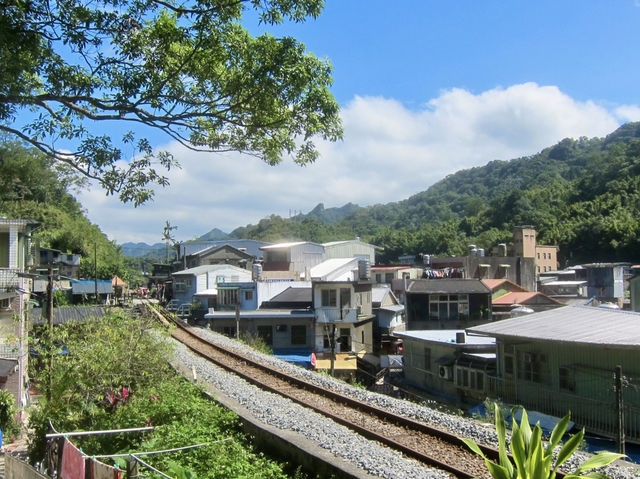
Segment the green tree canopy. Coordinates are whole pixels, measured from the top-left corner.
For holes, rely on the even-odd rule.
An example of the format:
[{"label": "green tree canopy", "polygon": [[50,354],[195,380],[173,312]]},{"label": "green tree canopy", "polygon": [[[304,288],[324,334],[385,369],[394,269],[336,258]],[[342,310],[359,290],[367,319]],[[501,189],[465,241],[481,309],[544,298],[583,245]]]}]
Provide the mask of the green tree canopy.
[{"label": "green tree canopy", "polygon": [[287,155],[302,165],[315,160],[318,154],[312,139],[317,136],[334,141],[341,136],[339,108],[328,89],[331,82],[331,65],[305,51],[305,47],[293,38],[275,38],[268,34],[252,37],[240,24],[244,10],[253,9],[264,24],[276,24],[287,20],[299,22],[320,14],[323,0],[95,0],[0,0],[0,130],[19,138],[57,160],[100,182],[108,194],[118,194],[121,200],[140,204],[152,197],[152,185],[168,183],[161,169],[177,165],[169,152],[157,152],[140,133],[124,132],[116,139],[110,136],[123,128],[147,127],[159,131],[193,150],[214,152],[239,151],[257,156],[272,165],[281,161]]}]

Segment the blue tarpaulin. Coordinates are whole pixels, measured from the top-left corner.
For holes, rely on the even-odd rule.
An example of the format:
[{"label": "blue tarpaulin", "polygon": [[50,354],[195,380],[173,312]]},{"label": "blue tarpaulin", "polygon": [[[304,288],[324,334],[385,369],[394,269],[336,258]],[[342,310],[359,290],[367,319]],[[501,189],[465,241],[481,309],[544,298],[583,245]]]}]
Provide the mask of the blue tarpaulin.
[{"label": "blue tarpaulin", "polygon": [[293,364],[303,367],[307,369],[315,369],[315,364],[314,356],[311,350],[307,349],[282,349],[280,350],[274,350],[274,356],[280,359]]}]

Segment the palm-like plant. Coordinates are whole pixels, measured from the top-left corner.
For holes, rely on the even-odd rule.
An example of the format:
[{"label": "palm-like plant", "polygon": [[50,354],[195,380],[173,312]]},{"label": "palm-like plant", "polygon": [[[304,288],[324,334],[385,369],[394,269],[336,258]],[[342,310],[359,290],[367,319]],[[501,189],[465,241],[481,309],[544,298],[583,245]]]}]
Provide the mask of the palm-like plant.
[{"label": "palm-like plant", "polygon": [[[468,439],[463,439],[466,445],[474,452],[483,457],[490,473],[494,479],[555,479],[558,468],[572,456],[580,445],[584,437],[584,428],[564,443],[558,453],[554,465],[553,460],[553,452],[561,444],[562,438],[566,432],[570,419],[570,412],[555,426],[545,448],[542,438],[542,429],[538,423],[531,429],[527,414],[523,407],[520,425],[514,418],[510,446],[510,451],[513,459],[509,458],[507,451],[506,436],[506,423],[501,407],[496,403],[495,408],[495,422],[499,445],[499,462],[490,461],[481,450],[475,441]],[[573,472],[565,476],[568,479],[574,479],[578,477],[589,477],[597,479],[603,479],[608,476],[598,472],[585,473],[609,464],[625,455],[611,452],[601,452],[587,460]]]}]

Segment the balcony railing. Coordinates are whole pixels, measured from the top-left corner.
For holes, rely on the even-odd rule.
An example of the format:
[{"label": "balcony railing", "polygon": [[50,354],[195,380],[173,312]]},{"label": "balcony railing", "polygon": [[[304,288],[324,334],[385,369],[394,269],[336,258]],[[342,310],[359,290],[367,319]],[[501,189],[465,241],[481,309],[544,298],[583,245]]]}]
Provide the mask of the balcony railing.
[{"label": "balcony railing", "polygon": [[315,309],[316,317],[317,322],[324,323],[329,323],[348,322],[353,323],[357,322],[358,314],[358,310],[355,308],[322,307],[321,307]]},{"label": "balcony railing", "polygon": [[19,285],[19,278],[18,273],[20,270],[16,269],[0,268],[0,292],[10,292],[15,290]]}]

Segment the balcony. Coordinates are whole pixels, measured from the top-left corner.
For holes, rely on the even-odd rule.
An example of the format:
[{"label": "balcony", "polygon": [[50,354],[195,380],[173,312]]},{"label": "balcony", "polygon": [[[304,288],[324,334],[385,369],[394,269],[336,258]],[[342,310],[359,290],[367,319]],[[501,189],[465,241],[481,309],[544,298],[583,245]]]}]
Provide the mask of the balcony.
[{"label": "balcony", "polygon": [[19,278],[18,273],[21,271],[18,269],[0,268],[0,292],[14,292],[19,285]]},{"label": "balcony", "polygon": [[356,308],[321,307],[315,309],[316,320],[320,323],[338,323],[340,322],[353,323],[357,322],[358,316],[358,309]]}]

